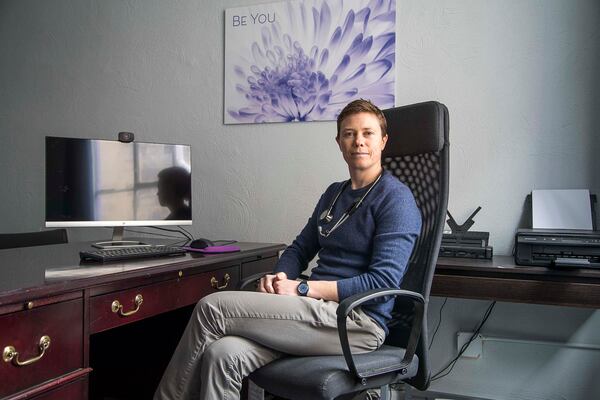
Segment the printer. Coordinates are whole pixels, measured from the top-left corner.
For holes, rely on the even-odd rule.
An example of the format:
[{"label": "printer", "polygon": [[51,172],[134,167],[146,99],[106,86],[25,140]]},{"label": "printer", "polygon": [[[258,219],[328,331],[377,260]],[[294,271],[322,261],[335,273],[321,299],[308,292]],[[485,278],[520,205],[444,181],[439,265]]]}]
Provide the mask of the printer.
[{"label": "printer", "polygon": [[519,229],[516,234],[515,241],[515,261],[517,265],[528,265],[552,267],[581,268],[600,268],[600,231],[584,230],[544,229]]}]

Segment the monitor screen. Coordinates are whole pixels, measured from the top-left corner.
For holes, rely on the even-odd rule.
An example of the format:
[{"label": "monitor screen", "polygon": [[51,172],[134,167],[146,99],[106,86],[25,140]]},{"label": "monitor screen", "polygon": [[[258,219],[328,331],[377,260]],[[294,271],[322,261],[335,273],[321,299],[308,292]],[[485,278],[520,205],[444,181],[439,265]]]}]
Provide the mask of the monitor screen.
[{"label": "monitor screen", "polygon": [[191,151],[189,145],[179,145],[135,142],[129,143],[105,140],[51,137],[46,137],[46,227],[104,226],[187,225],[192,224],[191,183]]}]

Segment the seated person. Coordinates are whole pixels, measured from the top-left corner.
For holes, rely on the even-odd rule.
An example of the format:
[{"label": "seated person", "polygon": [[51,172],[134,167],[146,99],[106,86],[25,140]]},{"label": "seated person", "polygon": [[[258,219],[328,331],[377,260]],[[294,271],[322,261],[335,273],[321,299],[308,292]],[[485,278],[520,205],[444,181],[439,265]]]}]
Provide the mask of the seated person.
[{"label": "seated person", "polygon": [[165,219],[168,220],[188,220],[192,219],[190,206],[191,192],[191,174],[185,168],[175,166],[161,170],[158,174],[158,190],[157,195],[160,205],[169,209],[170,213]]},{"label": "seated person", "polygon": [[[282,255],[273,273],[261,278],[257,292],[221,292],[212,294],[200,300],[155,394],[154,399],[239,399],[242,379],[253,371],[285,354],[300,355],[342,355],[338,333],[336,311],[339,301],[355,294],[378,288],[399,288],[415,242],[421,227],[421,217],[411,191],[395,177],[381,168],[381,155],[387,141],[386,121],[382,112],[370,102],[362,99],[349,103],[338,116],[336,141],[349,170],[350,180],[331,184],[318,202],[305,227]],[[386,297],[365,304],[348,315],[347,326],[351,350],[356,353],[376,350],[384,341],[394,301]],[[319,258],[308,282],[295,280],[318,253]]]}]

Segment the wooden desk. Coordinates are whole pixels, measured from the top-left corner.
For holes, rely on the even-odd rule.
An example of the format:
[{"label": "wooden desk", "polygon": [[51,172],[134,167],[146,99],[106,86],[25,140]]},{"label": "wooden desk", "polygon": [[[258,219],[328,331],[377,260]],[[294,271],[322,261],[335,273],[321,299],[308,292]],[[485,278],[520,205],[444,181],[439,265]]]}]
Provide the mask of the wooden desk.
[{"label": "wooden desk", "polygon": [[[80,264],[78,254],[80,249],[89,248],[89,243],[67,244],[5,250],[0,251],[0,348],[3,352],[3,359],[0,363],[0,399],[30,399],[43,400],[88,398],[89,376],[95,366],[89,362],[95,345],[90,343],[102,343],[102,335],[121,330],[132,322],[152,319],[195,304],[200,298],[214,291],[231,289],[241,279],[254,273],[272,270],[284,245],[278,244],[239,243],[242,252],[216,255],[188,254],[183,257],[147,259],[106,264]],[[127,349],[119,349],[119,340],[111,338],[112,351],[106,351],[110,363],[117,364],[124,362]],[[29,365],[17,366],[17,362],[32,361]],[[128,376],[118,376],[114,378],[127,381]],[[41,342],[47,343],[47,348],[42,351]],[[18,354],[11,354],[10,345]],[[96,349],[100,356],[105,351]],[[105,365],[103,360],[99,360],[98,365]],[[116,303],[123,305],[120,310]]]},{"label": "wooden desk", "polygon": [[479,260],[439,257],[432,286],[431,295],[435,296],[493,300],[590,308],[600,308],[600,269],[552,269],[543,267],[523,266],[515,265],[513,258],[508,256],[496,256],[491,260]]}]

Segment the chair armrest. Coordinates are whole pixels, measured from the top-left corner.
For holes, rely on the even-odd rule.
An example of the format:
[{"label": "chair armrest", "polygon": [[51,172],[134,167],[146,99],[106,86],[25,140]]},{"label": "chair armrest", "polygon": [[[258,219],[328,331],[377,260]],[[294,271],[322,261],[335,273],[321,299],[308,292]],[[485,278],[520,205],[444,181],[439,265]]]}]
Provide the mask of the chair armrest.
[{"label": "chair armrest", "polygon": [[[261,279],[265,275],[273,273],[274,272],[261,272],[249,276],[241,280],[238,284],[236,288],[236,290],[244,290],[248,285]],[[302,274],[297,278],[309,280],[309,277],[303,274]]]},{"label": "chair armrest", "polygon": [[[354,374],[363,382],[369,377],[386,373],[396,370],[400,370],[408,366],[412,360],[415,354],[421,330],[424,313],[424,299],[422,295],[418,293],[410,291],[398,289],[375,289],[373,290],[351,296],[343,300],[339,305],[337,309],[337,322],[339,335],[343,354],[350,371]],[[365,371],[357,371],[350,348],[347,330],[346,321],[348,316],[353,309],[366,302],[379,297],[387,296],[402,297],[413,301],[415,313],[407,346],[400,366],[390,369],[381,369]]]},{"label": "chair armrest", "polygon": [[236,289],[239,290],[243,290],[250,284],[255,282],[259,280],[264,276],[272,272],[261,272],[249,276],[241,280],[238,284]]}]

